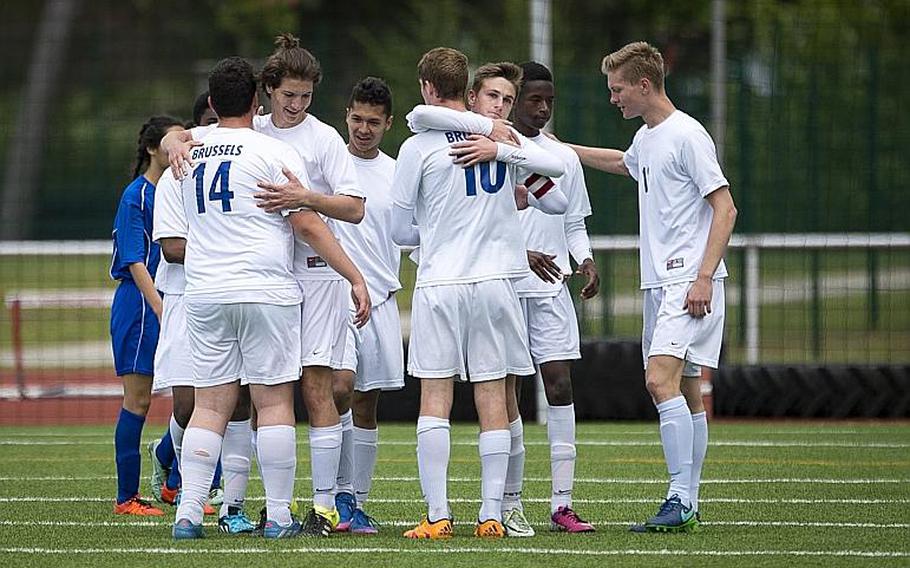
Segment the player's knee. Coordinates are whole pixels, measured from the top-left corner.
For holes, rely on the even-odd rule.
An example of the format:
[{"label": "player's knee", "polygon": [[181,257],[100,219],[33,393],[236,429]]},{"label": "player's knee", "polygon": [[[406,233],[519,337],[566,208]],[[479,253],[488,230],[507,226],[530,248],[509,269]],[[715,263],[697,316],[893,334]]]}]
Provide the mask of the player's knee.
[{"label": "player's knee", "polygon": [[550,448],[551,461],[555,462],[564,461],[575,460],[577,453],[575,444],[557,443],[553,443]]},{"label": "player's knee", "polygon": [[548,403],[552,406],[565,406],[573,403],[573,394],[571,380],[570,376],[566,375],[556,375],[545,381],[545,389]]},{"label": "player's knee", "polygon": [[124,397],[124,408],[135,414],[142,416],[146,416],[150,407],[151,401],[151,395],[143,393],[142,394],[132,393]]},{"label": "player's knee", "polygon": [[352,386],[343,381],[335,381],[333,384],[333,397],[336,407],[340,413],[347,412],[351,407],[353,394],[353,390]]},{"label": "player's knee", "polygon": [[675,390],[670,381],[663,378],[655,374],[649,374],[646,378],[645,385],[648,392],[656,403],[664,401],[671,397]]}]

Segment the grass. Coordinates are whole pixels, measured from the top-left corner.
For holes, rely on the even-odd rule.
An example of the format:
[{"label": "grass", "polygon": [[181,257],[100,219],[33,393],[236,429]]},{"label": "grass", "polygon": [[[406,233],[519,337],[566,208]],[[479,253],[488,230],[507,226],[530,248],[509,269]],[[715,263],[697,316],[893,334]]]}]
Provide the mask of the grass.
[{"label": "grass", "polygon": [[[713,423],[702,491],[703,531],[687,535],[637,535],[626,532],[626,525],[652,515],[664,488],[666,473],[655,424],[579,424],[575,497],[576,509],[599,527],[594,535],[559,535],[546,530],[549,491],[549,457],[544,426],[526,425],[527,463],[524,495],[527,514],[538,530],[537,538],[484,542],[470,536],[479,493],[476,425],[454,425],[449,493],[457,523],[455,538],[447,543],[406,541],[399,534],[423,514],[414,450],[414,425],[382,425],[379,461],[368,511],[384,525],[378,537],[335,536],[327,540],[298,539],[276,542],[224,536],[208,525],[205,541],[175,543],[169,536],[172,508],[163,520],[116,517],[110,512],[116,483],[111,443],[112,427],[0,428],[0,558],[12,566],[130,566],[319,565],[412,566],[437,565],[475,567],[489,565],[538,566],[739,566],[768,565],[791,566],[906,566],[910,560],[910,456],[910,427],[905,423],[765,423]],[[308,445],[299,443],[297,495],[309,493]],[[248,512],[253,513],[262,505],[262,486],[257,477],[250,482]],[[160,434],[162,427],[149,427],[145,438]],[[305,427],[298,429],[299,441],[305,442]]]}]

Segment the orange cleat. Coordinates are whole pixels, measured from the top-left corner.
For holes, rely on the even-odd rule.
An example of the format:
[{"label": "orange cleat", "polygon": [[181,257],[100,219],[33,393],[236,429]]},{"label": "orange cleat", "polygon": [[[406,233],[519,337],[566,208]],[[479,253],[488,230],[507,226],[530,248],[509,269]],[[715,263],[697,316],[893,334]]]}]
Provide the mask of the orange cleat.
[{"label": "orange cleat", "polygon": [[148,516],[163,516],[164,512],[150,504],[147,500],[142,500],[138,494],[123,503],[115,504],[114,509],[115,514],[125,515]]},{"label": "orange cleat", "polygon": [[204,515],[216,515],[218,511],[210,504],[208,502],[204,505],[203,509]]},{"label": "orange cleat", "polygon": [[503,525],[498,521],[494,519],[489,519],[489,520],[477,523],[474,532],[474,536],[487,539],[497,539],[505,537],[505,530]]},{"label": "orange cleat", "polygon": [[180,489],[171,489],[164,485],[161,489],[161,501],[167,504],[175,506],[178,504],[178,497]]},{"label": "orange cleat", "polygon": [[403,533],[406,538],[415,539],[430,539],[435,540],[448,539],[453,536],[453,527],[451,519],[445,518],[431,523],[425,516],[416,527]]}]

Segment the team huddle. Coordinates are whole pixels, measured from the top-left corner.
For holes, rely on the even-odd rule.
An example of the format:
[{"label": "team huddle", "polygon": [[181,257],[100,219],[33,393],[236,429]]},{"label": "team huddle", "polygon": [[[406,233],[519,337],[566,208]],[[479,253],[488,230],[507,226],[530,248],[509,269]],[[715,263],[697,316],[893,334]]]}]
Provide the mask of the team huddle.
[{"label": "team huddle", "polygon": [[[378,149],[392,122],[392,93],[383,80],[371,76],[355,84],[346,111],[348,141],[307,111],[322,74],[319,63],[292,35],[282,33],[258,77],[248,62],[236,56],[219,61],[209,74],[209,92],[197,101],[192,129],[169,117],[153,117],[141,132],[135,180],[124,193],[115,223],[112,276],[120,281],[110,317],[116,370],[124,380],[124,402],[115,433],[118,479],[117,514],[163,515],[164,511],[139,497],[139,441],[151,391],[171,390],[175,406],[167,433],[150,445],[153,496],[175,506],[174,539],[202,538],[204,514],[217,514],[222,532],[277,538],[377,533],[380,525],[366,512],[379,448],[377,412],[380,392],[404,388],[405,365],[397,296],[402,248],[409,248],[418,273],[411,305],[407,373],[421,382],[416,458],[427,513],[404,537],[441,540],[454,535],[447,488],[454,381],[470,382],[480,426],[481,503],[474,532],[478,538],[529,537],[536,534],[521,505],[525,455],[517,383],[540,374],[545,388],[551,469],[550,528],[573,534],[596,530],[573,509],[576,445],[570,362],[581,357],[577,318],[567,284],[575,260],[585,300],[598,294],[599,280],[584,219],[592,213],[581,164],[635,178],[639,187],[646,385],[658,409],[671,486],[657,514],[631,531],[686,532],[698,527],[698,488],[708,438],[698,379],[702,366],[717,367],[724,319],[723,256],[737,214],[710,137],[697,121],[674,108],[664,93],[663,61],[656,49],[645,43],[631,44],[603,59],[612,101],[627,118],[642,117],[645,123],[626,152],[564,144],[543,131],[552,114],[555,89],[552,73],[540,63],[488,63],[477,68],[469,85],[467,57],[452,48],[436,48],[422,55],[417,68],[423,102],[406,115],[410,136],[393,159]],[[297,463],[293,389],[299,389],[308,414],[312,504],[300,510],[293,496]],[[254,453],[267,499],[256,523],[243,507]],[[259,115],[259,88],[271,101],[271,114]]]}]

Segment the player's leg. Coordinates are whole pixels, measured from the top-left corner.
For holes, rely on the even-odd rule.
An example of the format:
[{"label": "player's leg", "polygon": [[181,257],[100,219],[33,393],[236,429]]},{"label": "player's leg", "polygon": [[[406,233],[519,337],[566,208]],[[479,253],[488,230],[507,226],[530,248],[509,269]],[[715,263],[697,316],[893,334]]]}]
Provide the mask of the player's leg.
[{"label": "player's leg", "polygon": [[505,530],[501,523],[502,502],[511,444],[508,415],[506,408],[506,379],[496,379],[473,384],[475,407],[477,411],[480,425],[478,445],[481,463],[481,506],[478,516],[478,524],[474,531],[476,536],[488,538],[499,538],[505,535]]},{"label": "player's leg", "polygon": [[699,493],[702,469],[707,452],[708,440],[708,423],[701,390],[701,369],[696,365],[686,362],[681,383],[682,394],[685,398],[692,417],[693,429],[693,445],[692,468],[689,495],[693,508],[696,513],[696,518],[700,521],[699,508]]},{"label": "player's leg", "polygon": [[171,467],[170,472],[161,490],[162,501],[175,506],[181,483],[181,466],[180,461],[184,435],[193,411],[195,398],[195,389],[191,386],[173,386],[172,391],[173,412],[170,419],[169,428],[174,445],[175,457],[175,464]]},{"label": "player's leg", "polygon": [[224,485],[223,495],[219,513],[219,528],[224,532],[231,534],[251,533],[255,528],[255,524],[245,515],[243,508],[251,469],[251,408],[250,386],[241,386],[236,406],[225,430],[221,461],[223,471]]},{"label": "player's leg", "polygon": [[365,513],[364,508],[368,500],[372,485],[372,480],[378,455],[378,429],[377,412],[380,389],[376,389],[364,392],[355,389],[353,397],[352,411],[353,415],[353,453],[354,467],[353,484],[356,506],[349,531],[355,534],[374,534],[379,531],[374,521]]},{"label": "player's leg", "polygon": [[339,516],[339,521],[335,530],[341,532],[347,531],[350,526],[356,506],[353,483],[354,471],[354,431],[353,416],[351,407],[353,394],[355,376],[353,370],[345,369],[333,370],[333,395],[336,408],[339,414],[342,432],[338,471],[336,475],[334,504]]},{"label": "player's leg", "polygon": [[150,403],[152,379],[150,375],[134,374],[127,374],[122,376],[124,396],[115,431],[115,449],[118,483],[118,494],[114,512],[118,514],[129,514],[147,516],[160,516],[164,513],[139,497],[139,489],[141,458],[140,448],[142,431]]},{"label": "player's leg", "polygon": [[[519,411],[519,403],[521,379],[510,374],[506,379],[506,402],[510,436],[510,448],[502,506],[502,521],[508,537],[525,537],[534,536],[535,532],[525,516],[521,499],[525,461],[525,450],[523,434],[523,423]],[[527,379],[533,380],[534,376]]]}]

